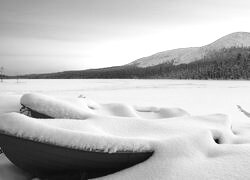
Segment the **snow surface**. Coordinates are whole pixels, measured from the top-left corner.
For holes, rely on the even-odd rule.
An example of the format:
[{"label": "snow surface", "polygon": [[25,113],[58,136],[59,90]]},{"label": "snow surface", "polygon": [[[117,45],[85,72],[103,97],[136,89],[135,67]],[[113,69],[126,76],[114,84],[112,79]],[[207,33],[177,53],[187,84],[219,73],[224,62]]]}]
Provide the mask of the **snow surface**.
[{"label": "snow surface", "polygon": [[[249,95],[250,81],[201,81],[147,80],[23,80],[18,84],[11,80],[0,84],[0,127],[9,133],[30,138],[39,137],[40,140],[78,148],[98,148],[105,149],[111,153],[121,149],[146,150],[154,150],[153,156],[146,161],[133,167],[98,179],[250,179],[250,164],[250,119],[235,106],[239,105],[246,111],[250,112],[250,100]],[[84,111],[88,108],[92,113],[83,120],[56,119],[50,120],[34,119],[15,113],[9,113],[18,111],[20,98],[25,93],[41,93],[52,96],[52,100],[63,102],[63,105],[54,104],[54,106],[76,106]],[[13,171],[7,168],[10,173],[9,179],[14,179],[13,175],[30,178],[29,176],[21,171]],[[64,140],[54,135],[53,130],[68,138]],[[88,141],[87,146],[83,143],[83,139],[91,138],[95,138],[93,142]],[[89,108],[88,104],[96,104],[98,108]],[[81,94],[88,98],[76,98]],[[69,142],[73,137],[78,137],[70,144]],[[39,134],[34,130],[39,126]],[[6,161],[0,158],[0,163]],[[5,179],[0,172],[0,178]],[[8,161],[7,165],[13,166]],[[215,143],[217,139],[220,144]]]}]

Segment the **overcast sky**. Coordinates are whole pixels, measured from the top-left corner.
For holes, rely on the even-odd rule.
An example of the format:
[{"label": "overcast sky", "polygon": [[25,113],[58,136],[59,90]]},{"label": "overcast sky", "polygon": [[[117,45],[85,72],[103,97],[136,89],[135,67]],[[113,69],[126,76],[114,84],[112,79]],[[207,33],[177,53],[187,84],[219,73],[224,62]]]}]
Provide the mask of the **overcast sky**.
[{"label": "overcast sky", "polygon": [[249,21],[250,13],[250,1],[246,0],[0,0],[0,66],[4,66],[6,73],[11,74],[37,73],[103,67],[118,65],[123,65],[139,58],[170,49],[185,47],[205,45],[212,42],[220,37],[236,31],[250,31],[250,25]]}]

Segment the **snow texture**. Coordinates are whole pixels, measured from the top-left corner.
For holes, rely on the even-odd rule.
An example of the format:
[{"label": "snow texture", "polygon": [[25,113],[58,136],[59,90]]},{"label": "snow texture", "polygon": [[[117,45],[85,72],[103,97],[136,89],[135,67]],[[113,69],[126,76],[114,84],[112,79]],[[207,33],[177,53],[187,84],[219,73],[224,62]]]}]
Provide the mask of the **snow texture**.
[{"label": "snow texture", "polygon": [[[249,112],[250,104],[248,96],[250,88],[249,82],[245,81],[146,81],[114,80],[112,85],[107,81],[103,80],[100,86],[96,85],[94,91],[90,90],[69,92],[62,89],[50,97],[38,94],[31,94],[23,96],[22,101],[29,103],[39,97],[44,106],[34,105],[42,109],[46,104],[52,107],[54,115],[63,110],[67,110],[68,114],[91,112],[82,119],[72,119],[68,116],[64,119],[34,119],[17,113],[21,95],[23,91],[22,84],[18,93],[8,94],[7,90],[2,92],[0,99],[0,130],[10,134],[49,143],[83,149],[100,149],[111,153],[122,150],[145,151],[154,151],[154,155],[144,162],[132,167],[98,179],[144,179],[148,180],[155,179],[159,180],[172,179],[226,179],[250,179],[250,164],[250,119],[235,106],[239,104],[245,112]],[[189,113],[179,108],[162,108],[171,106],[184,107]],[[89,98],[72,98],[82,93]],[[105,103],[97,103],[91,100],[93,97]],[[90,108],[89,104],[95,104],[97,108]],[[27,176],[20,172],[12,171],[20,175]],[[53,94],[50,88],[46,94]],[[139,106],[129,105],[137,102]],[[90,83],[85,86],[90,86],[91,81],[83,81]],[[219,113],[205,114],[211,112],[223,112]],[[59,87],[61,81],[57,81]],[[107,103],[115,100],[115,103]],[[122,86],[121,90],[117,88]]]}]

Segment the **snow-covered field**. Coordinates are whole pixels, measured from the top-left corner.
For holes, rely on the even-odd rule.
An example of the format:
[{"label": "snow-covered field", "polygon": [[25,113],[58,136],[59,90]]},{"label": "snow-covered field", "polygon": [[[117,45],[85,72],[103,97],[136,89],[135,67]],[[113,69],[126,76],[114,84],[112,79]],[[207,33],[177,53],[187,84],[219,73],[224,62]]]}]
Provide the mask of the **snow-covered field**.
[{"label": "snow-covered field", "polygon": [[[71,100],[81,95],[94,102],[101,105],[99,110],[95,112],[99,118],[91,117],[82,122],[82,126],[87,125],[103,131],[110,136],[114,136],[130,138],[132,143],[139,138],[143,138],[142,145],[154,151],[153,157],[138,165],[112,175],[104,177],[102,179],[250,179],[250,118],[239,111],[236,105],[240,105],[246,110],[250,111],[250,81],[204,81],[182,80],[98,80],[19,80],[19,84],[14,80],[7,80],[0,84],[0,116],[4,113],[18,111],[20,97],[26,93],[41,93],[55,97]],[[4,156],[0,156],[0,179],[27,179],[28,175],[13,166],[6,160]],[[183,116],[174,108],[180,108],[191,114]],[[138,109],[146,108],[148,112],[131,115],[131,112],[139,112]],[[126,140],[114,142],[114,146],[125,144],[131,141]],[[105,116],[113,115],[111,119],[105,118],[102,121],[102,114]],[[119,114],[133,116],[129,118],[122,118]],[[219,138],[221,144],[216,144],[213,140]],[[9,115],[3,115],[8,119],[16,119]],[[6,125],[10,132],[15,131],[10,126]],[[88,128],[83,128],[83,132],[89,130]],[[159,111],[162,106],[164,111]],[[22,128],[15,130],[22,131]],[[50,123],[54,125],[57,123]]]}]

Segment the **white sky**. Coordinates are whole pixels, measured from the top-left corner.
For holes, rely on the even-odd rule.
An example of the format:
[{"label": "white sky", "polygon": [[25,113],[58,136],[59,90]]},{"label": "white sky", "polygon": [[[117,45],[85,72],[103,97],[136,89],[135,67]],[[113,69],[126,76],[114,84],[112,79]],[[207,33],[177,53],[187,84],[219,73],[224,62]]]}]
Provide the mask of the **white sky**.
[{"label": "white sky", "polygon": [[170,49],[185,47],[206,45],[227,34],[238,31],[250,32],[250,25],[249,21],[250,13],[250,1],[246,0],[0,0],[0,66],[4,66],[7,74],[20,74],[50,72],[112,66],[126,64],[139,58]]}]

